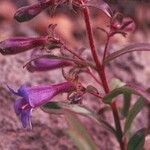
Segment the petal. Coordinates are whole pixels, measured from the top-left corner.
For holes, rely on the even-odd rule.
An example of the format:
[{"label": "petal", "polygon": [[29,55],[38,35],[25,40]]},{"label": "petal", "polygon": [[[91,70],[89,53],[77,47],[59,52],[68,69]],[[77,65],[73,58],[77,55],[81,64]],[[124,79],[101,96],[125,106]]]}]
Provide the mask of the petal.
[{"label": "petal", "polygon": [[29,103],[29,96],[28,87],[26,85],[22,85],[18,90],[18,95],[22,97],[26,100],[27,103]]},{"label": "petal", "polygon": [[18,92],[15,91],[7,85],[7,87],[11,93],[13,93],[15,95],[19,95]]},{"label": "petal", "polygon": [[28,110],[23,110],[19,117],[21,121],[24,128],[30,128],[31,129],[32,128],[31,119],[31,115],[32,109],[26,109]]},{"label": "petal", "polygon": [[25,103],[24,99],[19,99],[15,101],[14,105],[15,113],[19,116],[22,112],[22,107]]},{"label": "petal", "polygon": [[42,86],[38,87],[34,87],[29,90],[29,102],[32,107],[37,107],[43,104],[47,101],[51,100],[56,94],[56,92],[54,88],[52,87],[54,86]]},{"label": "petal", "polygon": [[29,89],[28,93],[29,95],[28,94],[29,98],[29,102],[32,107],[37,107],[44,104],[48,102],[55,96],[61,93],[67,92],[71,91],[75,89],[75,87],[72,83],[68,82],[64,82],[64,83],[53,85],[47,86],[33,87]]},{"label": "petal", "polygon": [[23,99],[19,99],[15,101],[14,108],[17,115],[22,123],[23,127],[26,128],[26,127],[31,128],[31,121],[30,120],[32,108],[31,107],[26,101],[26,100],[22,98]]}]

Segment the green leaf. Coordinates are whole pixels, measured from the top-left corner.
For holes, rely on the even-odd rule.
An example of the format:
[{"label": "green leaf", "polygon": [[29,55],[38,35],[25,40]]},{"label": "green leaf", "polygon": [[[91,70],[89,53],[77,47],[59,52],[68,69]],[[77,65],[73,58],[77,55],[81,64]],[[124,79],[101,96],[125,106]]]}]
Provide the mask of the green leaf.
[{"label": "green leaf", "polygon": [[67,132],[74,142],[79,149],[80,150],[96,150],[98,149],[94,141],[83,124],[77,117],[74,113],[70,111],[66,111],[65,114],[66,119],[69,125],[69,128]]},{"label": "green leaf", "polygon": [[41,109],[45,112],[52,114],[62,114],[63,113],[63,109],[62,108],[58,102],[50,102],[46,104],[41,107]]},{"label": "green leaf", "polygon": [[116,137],[116,133],[115,129],[104,120],[101,117],[90,110],[80,105],[75,104],[71,104],[62,102],[50,102],[45,105],[41,107],[43,111],[48,112],[46,113],[57,114],[64,114],[65,111],[68,110],[77,114],[79,114],[87,117],[91,119],[97,123],[101,126],[102,126],[107,130],[114,134]]},{"label": "green leaf", "polygon": [[46,103],[48,104],[44,105],[45,108],[50,109],[57,109],[55,110],[60,109],[61,109],[61,108],[57,102],[49,102],[51,103]]},{"label": "green leaf", "polygon": [[111,104],[114,98],[121,94],[125,94],[129,92],[131,92],[136,95],[138,95],[142,97],[143,97],[143,101],[147,104],[150,104],[150,93],[143,88],[133,84],[129,84],[130,83],[126,84],[126,85],[119,88],[117,88],[113,90],[109,93],[103,98],[104,103],[109,104]]},{"label": "green leaf", "polygon": [[117,88],[113,90],[109,93],[103,98],[104,103],[109,104],[111,104],[114,98],[121,94],[125,94],[130,92],[132,91],[125,86],[122,87],[118,88]]},{"label": "green leaf", "polygon": [[57,115],[58,111],[61,113],[63,113],[63,110],[67,110],[66,109],[82,115],[83,115],[87,116],[85,115],[91,116],[93,115],[91,111],[84,107],[76,104],[71,104],[63,102],[50,102],[48,103],[43,106],[42,105],[42,110],[49,113],[55,113],[55,111]]},{"label": "green leaf", "polygon": [[143,97],[143,101],[147,104],[150,104],[150,93],[148,89],[144,89],[143,87],[135,85],[136,84],[129,84],[129,82],[126,86],[128,87],[128,90],[129,88],[132,92],[133,93],[136,95],[138,95],[142,97]]},{"label": "green leaf", "polygon": [[132,109],[130,110],[128,114],[125,122],[124,133],[125,133],[129,130],[132,123],[134,119],[140,111],[141,111],[145,104],[143,100],[143,98],[139,98],[137,102],[133,105]]},{"label": "green leaf", "polygon": [[145,139],[145,129],[144,128],[139,130],[130,138],[130,139],[128,143],[128,150],[143,150]]},{"label": "green leaf", "polygon": [[124,95],[123,103],[124,101],[123,106],[123,107],[121,111],[123,117],[126,117],[128,114],[130,106],[131,100],[132,92],[126,92]]}]

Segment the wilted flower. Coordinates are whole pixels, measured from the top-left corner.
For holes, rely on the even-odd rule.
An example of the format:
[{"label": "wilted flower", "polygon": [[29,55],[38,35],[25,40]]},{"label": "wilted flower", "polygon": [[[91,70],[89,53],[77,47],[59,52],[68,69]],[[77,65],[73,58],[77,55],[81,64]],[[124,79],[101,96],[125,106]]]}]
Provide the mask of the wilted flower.
[{"label": "wilted flower", "polygon": [[27,64],[26,69],[27,67],[28,71],[32,72],[37,71],[46,71],[60,68],[70,66],[73,64],[70,62],[65,60],[55,59],[47,58],[47,57],[45,58],[39,58],[34,60]]},{"label": "wilted flower", "polygon": [[8,39],[5,40],[0,42],[0,53],[2,53],[4,55],[8,55],[15,54],[26,51],[35,47],[44,46],[47,42],[47,38],[42,36],[43,37],[16,37]]},{"label": "wilted flower", "polygon": [[38,107],[49,102],[53,97],[61,93],[65,92],[69,92],[74,90],[75,88],[74,84],[70,82],[65,82],[63,83],[54,85],[40,86],[32,87],[28,87],[24,85],[20,87],[18,91],[16,92],[13,90],[9,88],[11,92],[12,92],[16,95],[17,95],[23,98],[17,99],[14,106],[15,110],[15,111],[17,115],[21,121],[24,128],[28,127],[32,128],[30,119],[32,110],[33,108]]},{"label": "wilted flower", "polygon": [[50,5],[54,4],[54,1],[53,0],[49,0],[49,1],[46,2],[46,1],[41,2],[41,1],[38,3],[28,6],[22,7],[19,9],[17,11],[14,16],[14,17],[18,22],[22,22],[30,20],[36,16],[45,9],[49,7],[50,7]]}]

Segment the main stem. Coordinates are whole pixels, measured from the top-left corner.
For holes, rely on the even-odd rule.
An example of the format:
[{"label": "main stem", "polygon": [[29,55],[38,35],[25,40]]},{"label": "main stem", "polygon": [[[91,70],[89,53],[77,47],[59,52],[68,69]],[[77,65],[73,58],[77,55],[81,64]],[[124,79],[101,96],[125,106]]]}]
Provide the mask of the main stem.
[{"label": "main stem", "polygon": [[[86,28],[88,37],[91,50],[92,55],[95,62],[98,73],[100,78],[102,82],[103,87],[106,94],[110,92],[109,88],[106,78],[105,72],[105,68],[100,62],[96,51],[96,47],[95,47],[93,35],[90,21],[89,11],[87,7],[86,6],[83,10],[85,23],[86,24]],[[119,117],[119,115],[117,109],[116,104],[114,101],[111,105],[111,106],[113,113],[115,124],[117,132],[118,134],[119,132],[118,138],[120,145],[121,150],[124,150],[124,143],[122,139],[123,135],[120,122]]]}]

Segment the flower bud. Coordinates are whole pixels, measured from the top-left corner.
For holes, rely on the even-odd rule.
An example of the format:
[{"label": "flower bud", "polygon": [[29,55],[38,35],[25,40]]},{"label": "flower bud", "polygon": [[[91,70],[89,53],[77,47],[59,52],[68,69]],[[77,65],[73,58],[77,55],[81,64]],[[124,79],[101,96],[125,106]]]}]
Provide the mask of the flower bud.
[{"label": "flower bud", "polygon": [[115,31],[124,32],[131,32],[135,30],[135,23],[133,19],[129,17],[124,17],[122,16],[119,18],[116,17],[113,21],[111,25],[111,30]]},{"label": "flower bud", "polygon": [[0,43],[0,53],[2,53],[4,55],[11,55],[19,53],[26,51],[35,47],[44,46],[47,42],[47,41],[46,37],[15,37],[13,38],[7,39],[1,42]]},{"label": "flower bud", "polygon": [[54,4],[53,0],[50,0],[46,2],[45,1],[41,2],[28,6],[22,7],[19,9],[17,11],[14,16],[15,19],[19,22],[23,22],[28,21],[35,17],[36,16],[45,9],[49,7],[50,5]]},{"label": "flower bud", "polygon": [[72,63],[68,61],[64,60],[55,59],[45,58],[40,58],[36,59],[31,62],[26,66],[28,71],[32,72],[37,71],[47,71],[60,68],[70,66],[72,65]]}]

